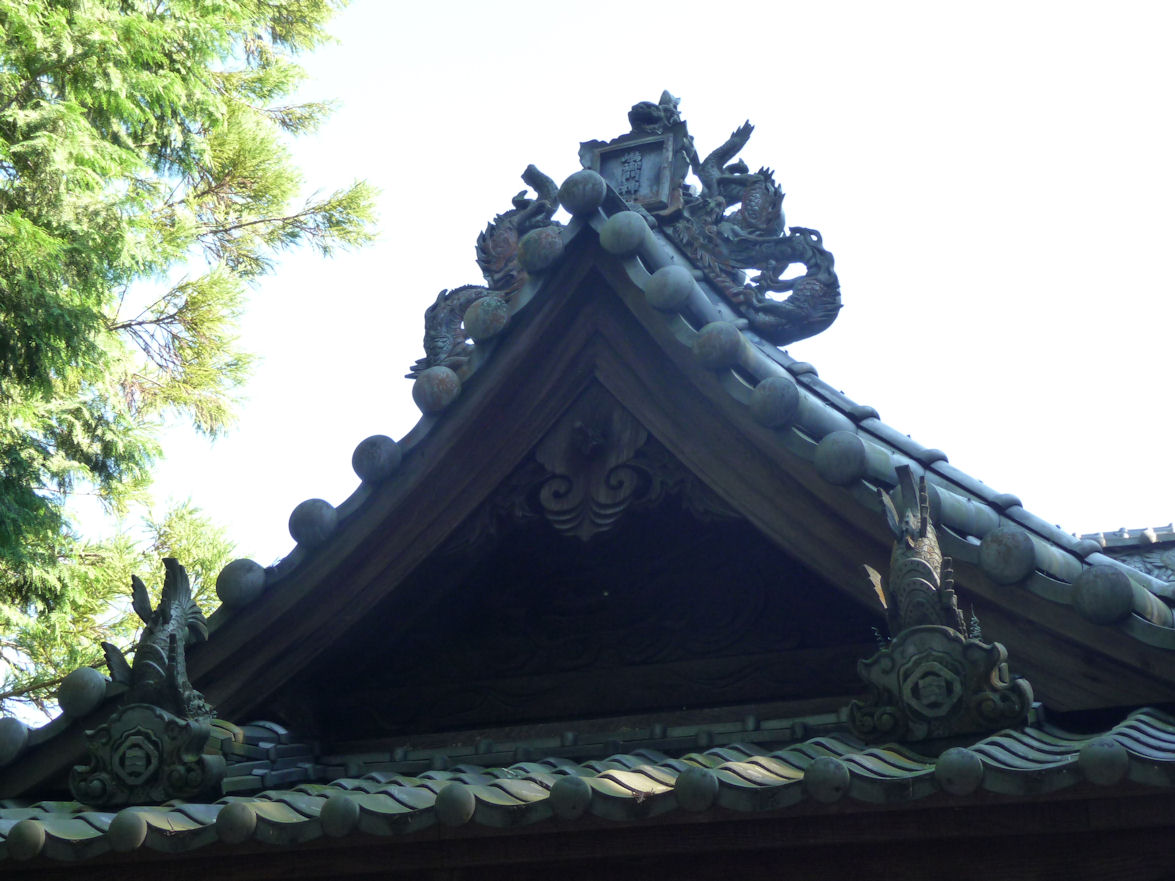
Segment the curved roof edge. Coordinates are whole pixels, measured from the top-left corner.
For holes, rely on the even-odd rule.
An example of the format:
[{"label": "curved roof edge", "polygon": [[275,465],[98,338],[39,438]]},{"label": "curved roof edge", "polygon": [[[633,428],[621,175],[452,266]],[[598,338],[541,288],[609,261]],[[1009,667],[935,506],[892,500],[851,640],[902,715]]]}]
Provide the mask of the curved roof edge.
[{"label": "curved roof edge", "polygon": [[[1025,509],[1017,496],[998,492],[951,465],[943,451],[925,447],[881,420],[875,408],[856,403],[820,378],[816,369],[764,340],[728,305],[645,211],[634,211],[608,186],[601,201],[571,205],[577,213],[566,227],[543,228],[544,244],[523,260],[529,278],[508,300],[503,324],[470,346],[469,355],[455,370],[443,366],[422,372],[415,381],[429,383],[430,371],[446,371],[444,395],[428,402],[418,424],[398,442],[381,436],[361,442],[352,461],[362,483],[338,506],[316,499],[299,505],[291,517],[291,532],[299,544],[289,555],[268,567],[239,559],[223,570],[216,585],[223,604],[209,619],[210,637],[238,609],[281,586],[343,524],[359,516],[380,483],[393,479],[400,462],[426,440],[462,387],[494,353],[497,338],[509,333],[511,319],[543,296],[545,281],[573,240],[595,236],[660,315],[671,334],[715,374],[728,395],[747,406],[754,420],[773,431],[782,449],[809,462],[823,479],[849,491],[858,504],[881,516],[877,491],[897,487],[897,468],[904,465],[927,478],[944,554],[979,567],[997,585],[1018,585],[1049,602],[1071,607],[1093,624],[1117,630],[1144,645],[1163,650],[1175,650],[1175,583],[1153,576],[1106,553],[1115,543],[1106,536],[1074,536]],[[49,742],[103,702],[100,696],[84,707],[76,706],[41,728],[31,730],[15,719],[0,720],[0,767],[12,764],[31,747]],[[113,698],[123,687],[108,683],[104,699]]]},{"label": "curved roof edge", "polygon": [[966,747],[953,747],[933,760],[894,746],[868,747],[847,736],[822,736],[769,752],[750,744],[734,743],[674,757],[646,749],[578,762],[556,757],[492,768],[470,763],[411,776],[384,770],[242,796],[226,796],[212,804],[172,802],[156,807],[131,807],[115,813],[90,810],[75,802],[0,802],[0,860],[87,860],[112,852],[156,851],[176,855],[216,845],[242,846],[257,842],[289,848],[322,838],[345,838],[357,833],[379,836],[411,835],[432,827],[509,829],[556,821],[585,823],[595,818],[624,823],[725,810],[743,815],[768,812],[783,818],[844,801],[892,807],[937,798],[957,806],[994,795],[1022,799],[1085,785],[1085,797],[1175,787],[1175,719],[1155,710],[1139,710],[1103,734],[1075,735],[1046,724],[992,734]]},{"label": "curved roof edge", "polygon": [[[747,405],[756,421],[775,430],[779,443],[791,453],[812,462],[821,477],[850,490],[860,503],[880,514],[876,488],[893,489],[897,484],[896,469],[903,464],[927,478],[937,519],[944,525],[943,551],[956,559],[979,565],[997,584],[1019,583],[1045,600],[1073,606],[1096,624],[1117,627],[1142,642],[1164,649],[1175,649],[1175,584],[1148,574],[1104,553],[1111,542],[1091,536],[1076,537],[1027,510],[1017,496],[995,490],[948,463],[946,452],[925,447],[881,420],[875,408],[857,403],[820,378],[814,365],[796,360],[751,331],[673,244],[651,227],[637,242],[607,232],[638,217],[610,190],[610,204],[575,218],[560,232],[563,248],[591,229],[605,244],[620,239],[625,246],[614,252],[631,281],[647,294],[654,277],[654,304],[674,336],[703,360],[710,359],[718,378],[731,397]],[[1081,576],[1096,566],[1119,572],[1128,580],[1129,600],[1109,615],[1080,588]],[[314,542],[326,540],[321,534],[359,513],[377,482],[391,478],[391,470],[361,484],[352,495],[316,522]],[[313,548],[304,540],[290,554],[264,571],[264,590],[277,589]],[[509,317],[523,311],[542,290],[545,275],[558,261],[530,270],[529,282],[508,302]],[[396,446],[395,459],[411,454],[443,416],[443,407],[425,415]],[[474,344],[471,356],[455,371],[458,390],[494,352],[493,338]],[[665,277],[683,268],[692,276],[692,288],[674,293],[669,306],[664,301]],[[209,620],[212,631],[239,604],[233,591],[217,584],[225,603]],[[727,330],[737,332],[743,344],[715,357],[713,343]],[[795,390],[789,391],[779,392],[781,382]],[[254,599],[254,591],[240,599]]]}]

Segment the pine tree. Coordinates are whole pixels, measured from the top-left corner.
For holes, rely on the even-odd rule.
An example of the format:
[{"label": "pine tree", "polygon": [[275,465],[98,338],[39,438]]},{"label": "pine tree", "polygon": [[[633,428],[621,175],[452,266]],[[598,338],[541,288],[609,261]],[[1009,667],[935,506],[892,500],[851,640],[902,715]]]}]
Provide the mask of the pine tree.
[{"label": "pine tree", "polygon": [[286,145],[289,136],[311,131],[328,115],[329,104],[291,102],[303,74],[293,58],[327,39],[324,26],[342,0],[0,0],[0,632],[14,634],[33,620],[50,629],[103,593],[95,587],[138,552],[117,544],[96,550],[75,533],[63,512],[66,498],[81,488],[98,494],[111,511],[121,512],[148,487],[162,417],[179,414],[209,436],[222,432],[232,421],[235,396],[251,363],[235,336],[247,286],[271,268],[276,252],[306,243],[324,253],[368,240],[374,193],[362,182],[322,198],[297,201],[302,182]]}]

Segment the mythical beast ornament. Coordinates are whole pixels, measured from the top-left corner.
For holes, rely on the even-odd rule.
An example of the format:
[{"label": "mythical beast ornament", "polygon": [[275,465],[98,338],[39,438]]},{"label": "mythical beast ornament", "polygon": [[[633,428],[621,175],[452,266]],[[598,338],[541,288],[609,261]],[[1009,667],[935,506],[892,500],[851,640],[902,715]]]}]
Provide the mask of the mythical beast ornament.
[{"label": "mythical beast ornament", "polygon": [[160,803],[174,798],[191,798],[215,786],[224,774],[224,758],[202,754],[211,732],[212,711],[200,693],[193,688],[186,674],[185,647],[188,641],[207,638],[207,622],[192,597],[187,572],[175,559],[165,558],[166,577],[159,604],[153,611],[144,583],[137,577],[132,578],[132,607],[146,625],[134,654],[133,667],[120,650],[108,642],[102,644],[113,681],[129,686],[122,705],[106,723],[86,733],[90,764],[74,766],[70,775],[69,785],[76,800],[95,807],[112,808],[124,805]]},{"label": "mythical beast ornament", "polygon": [[525,189],[513,198],[510,210],[496,216],[479,235],[476,244],[476,259],[487,285],[464,285],[451,290],[442,290],[425,312],[424,356],[410,368],[408,378],[415,378],[431,367],[459,368],[470,356],[469,334],[464,324],[467,311],[475,302],[495,298],[507,303],[526,282],[527,274],[519,260],[519,241],[530,231],[552,227],[558,229],[561,225],[552,219],[558,207],[558,188],[555,182],[532,164],[522,174],[522,180],[536,192],[536,199],[529,198]]},{"label": "mythical beast ornament", "polygon": [[866,565],[865,569],[887,613],[892,640],[873,657],[859,662],[858,672],[871,691],[868,701],[854,701],[849,708],[849,722],[855,733],[867,740],[890,740],[912,742],[1001,729],[1024,722],[1032,702],[1032,689],[1025,679],[1009,675],[1006,650],[1001,644],[982,642],[976,620],[966,625],[957,605],[950,558],[942,555],[931,518],[927,484],[923,477],[916,486],[909,467],[898,468],[900,497],[891,497],[878,490],[889,527],[895,536],[888,581]]},{"label": "mythical beast ornament", "polygon": [[[652,216],[662,231],[701,270],[705,278],[745,318],[752,332],[779,347],[820,333],[833,323],[842,305],[832,254],[825,249],[819,231],[798,227],[786,228],[782,205],[784,194],[769,167],[752,173],[744,161],[732,161],[747,143],[754,128],[748,121],[701,161],[677,108],[679,99],[664,91],[659,103],[640,102],[628,113],[632,131],[609,142],[591,141],[580,144],[581,164],[600,173],[616,193],[637,210]],[[693,193],[683,180],[691,169],[702,184],[701,193]],[[803,264],[805,273],[784,279],[789,266]],[[746,282],[746,270],[758,270],[750,282]]]},{"label": "mythical beast ornament", "polygon": [[[747,143],[754,128],[746,122],[722,145],[701,160],[678,109],[678,100],[666,91],[658,102],[638,102],[627,114],[632,131],[611,141],[591,141],[580,144],[581,165],[599,172],[613,192],[606,200],[609,214],[630,207],[663,233],[700,270],[706,282],[741,315],[749,329],[771,344],[782,346],[815,335],[832,324],[842,305],[832,257],[816,230],[786,226],[782,206],[784,194],[769,167],[752,172],[743,161],[732,161]],[[521,175],[535,197],[524,190],[514,197],[511,209],[495,216],[476,240],[476,258],[486,284],[443,289],[425,312],[424,356],[411,366],[408,378],[417,379],[437,367],[460,370],[474,354],[474,343],[501,330],[512,301],[537,265],[547,265],[545,254],[562,253],[561,224],[553,218],[559,206],[559,187],[532,164]],[[691,170],[702,184],[699,192],[684,184]],[[531,243],[531,259],[524,259],[525,239]],[[797,263],[805,268],[801,275],[787,272]],[[747,270],[756,271],[748,283]]]}]

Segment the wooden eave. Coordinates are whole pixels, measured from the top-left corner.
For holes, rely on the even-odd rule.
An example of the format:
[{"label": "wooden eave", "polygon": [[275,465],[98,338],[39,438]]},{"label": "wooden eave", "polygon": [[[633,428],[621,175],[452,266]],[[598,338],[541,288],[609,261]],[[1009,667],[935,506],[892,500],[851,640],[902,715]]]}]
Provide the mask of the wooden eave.
[{"label": "wooden eave", "polygon": [[589,236],[583,236],[535,301],[442,417],[413,431],[428,435],[413,446],[413,434],[404,440],[410,451],[397,477],[371,494],[362,511],[276,590],[234,615],[216,633],[214,640],[193,650],[188,664],[194,680],[223,715],[237,716],[310,663],[318,653],[339,638],[445,540],[527,454],[592,381],[602,385],[691,471],[785,550],[800,557],[829,582],[856,586],[860,563],[837,550],[867,544],[872,564],[879,565],[889,553],[884,527],[861,516],[856,524],[839,515],[837,496],[821,497],[817,478],[785,467],[768,431],[739,419],[738,406],[668,333],[625,277]]},{"label": "wooden eave", "polygon": [[[207,644],[193,650],[189,664],[195,682],[228,718],[241,713],[310,663],[443,542],[527,454],[590,383],[599,383],[683,464],[762,533],[824,578],[864,604],[876,602],[861,572],[862,563],[884,570],[891,540],[882,518],[850,489],[833,486],[779,444],[776,432],[756,424],[743,404],[676,339],[671,323],[649,306],[619,260],[600,249],[594,231],[585,227],[570,243],[564,259],[467,382],[459,399],[441,416],[424,419],[402,442],[408,452],[400,473],[373,491],[361,510],[276,589],[234,614]],[[1159,651],[1023,590],[995,583],[975,564],[955,562],[964,602],[974,602],[988,637],[1007,644],[1014,669],[1032,680],[1038,698],[1056,711],[1165,702],[1175,693],[1175,654]]]}]

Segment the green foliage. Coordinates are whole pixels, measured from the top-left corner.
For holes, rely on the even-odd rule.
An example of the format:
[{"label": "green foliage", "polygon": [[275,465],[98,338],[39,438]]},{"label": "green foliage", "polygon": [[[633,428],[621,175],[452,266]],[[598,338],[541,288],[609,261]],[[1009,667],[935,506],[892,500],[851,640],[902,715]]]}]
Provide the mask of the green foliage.
[{"label": "green foliage", "polygon": [[[289,137],[312,129],[326,117],[329,105],[290,101],[303,75],[293,56],[325,40],[324,26],[341,0],[0,0],[0,596],[7,620],[75,652],[84,644],[58,640],[69,614],[96,621],[91,603],[126,585],[124,563],[139,553],[118,544],[89,547],[71,529],[62,508],[72,491],[95,492],[111,512],[122,513],[148,486],[161,419],[177,413],[211,436],[231,425],[236,393],[251,362],[235,333],[246,291],[284,248],[309,244],[324,254],[368,240],[373,194],[365,184],[301,202],[302,181],[286,146]],[[23,640],[30,661],[48,663]]]},{"label": "green foliage", "polygon": [[194,597],[207,616],[216,607],[215,580],[221,568],[233,559],[236,549],[223,530],[215,525],[197,508],[189,503],[178,506],[158,519],[147,517],[138,539],[125,531],[102,543],[76,542],[71,549],[71,556],[58,561],[55,571],[72,585],[54,608],[33,615],[14,604],[0,603],[0,703],[11,711],[18,703],[45,711],[63,677],[80,666],[103,666],[101,641],[112,641],[130,655],[141,622],[131,609],[131,575],[140,575],[151,589],[153,605],[157,600],[163,581],[162,557],[175,557],[184,564],[192,581]]}]

